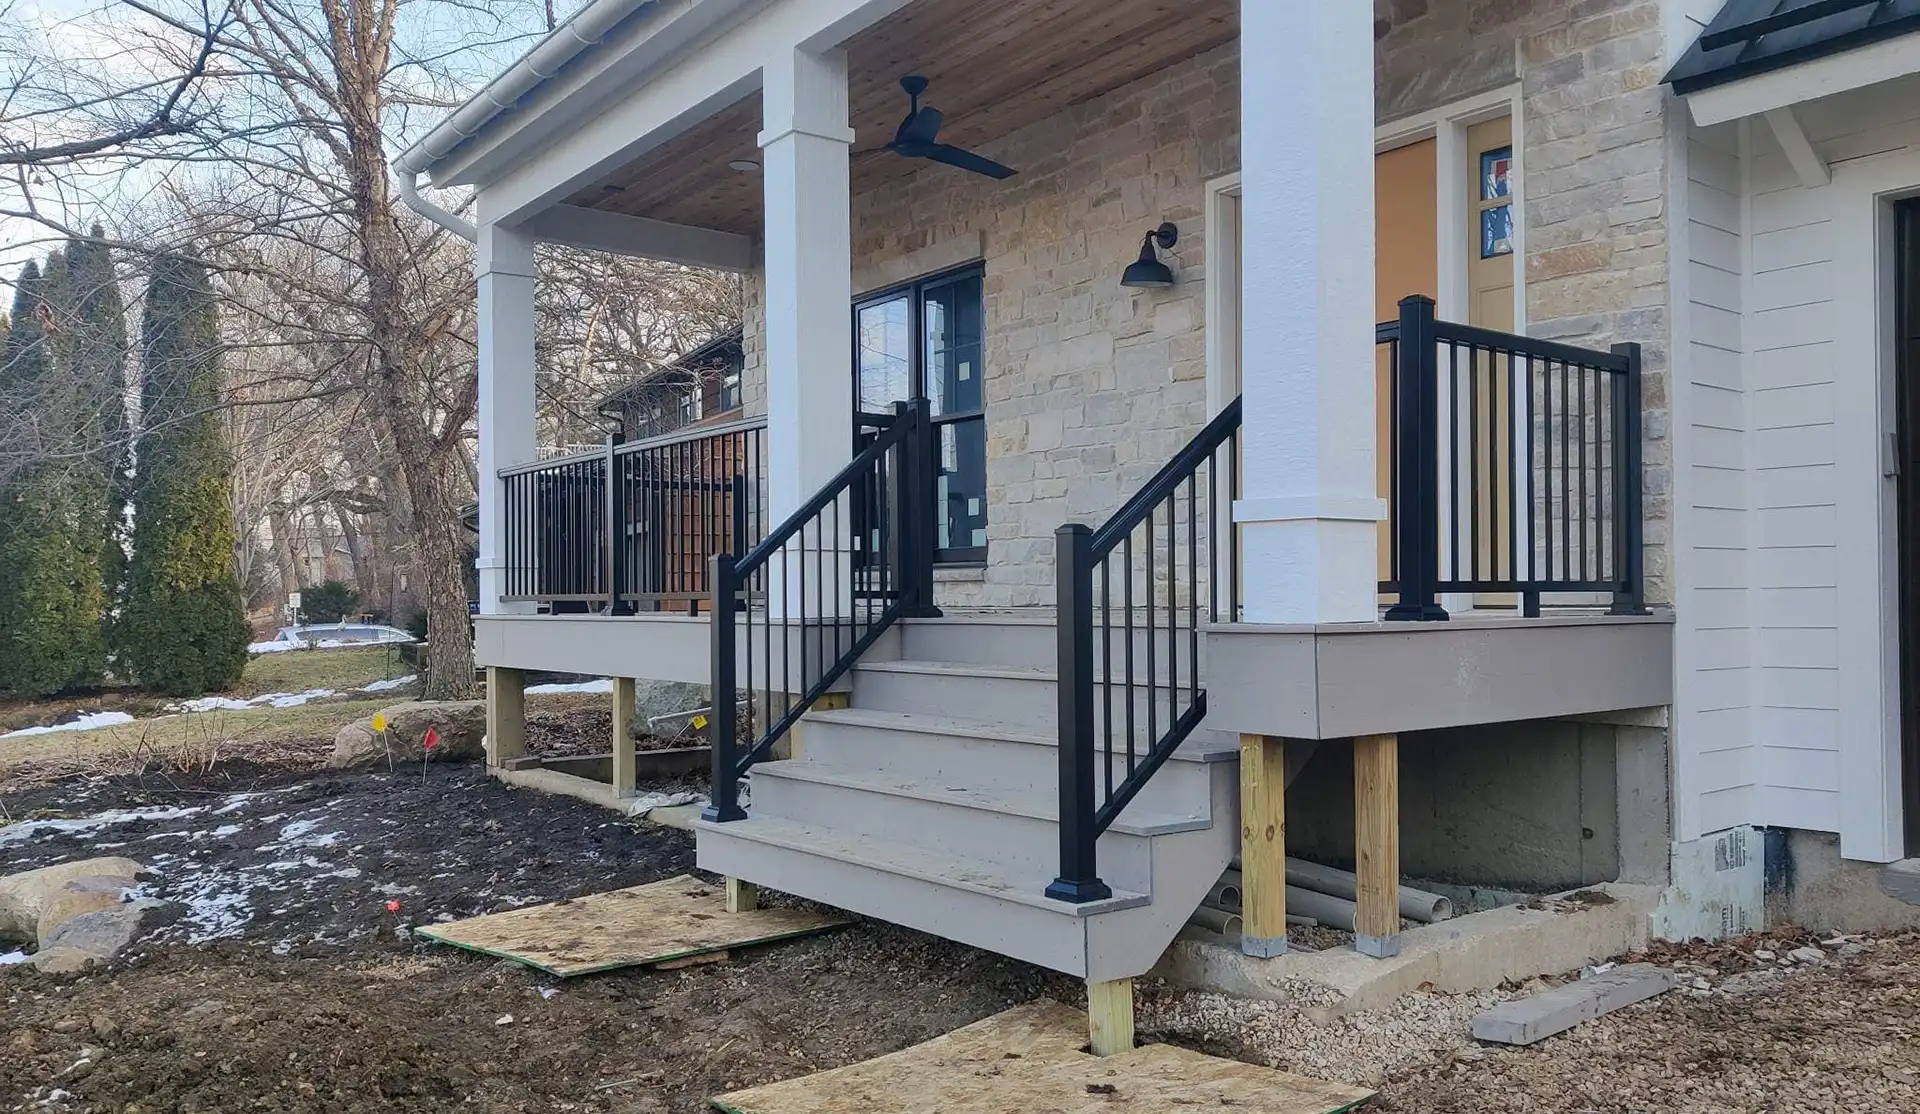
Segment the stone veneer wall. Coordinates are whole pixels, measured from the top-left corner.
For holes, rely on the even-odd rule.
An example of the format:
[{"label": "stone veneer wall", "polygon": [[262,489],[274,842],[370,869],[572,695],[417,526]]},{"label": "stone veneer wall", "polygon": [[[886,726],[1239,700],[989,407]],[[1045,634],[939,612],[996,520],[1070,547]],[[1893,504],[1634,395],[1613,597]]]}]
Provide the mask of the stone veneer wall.
[{"label": "stone veneer wall", "polygon": [[1666,95],[1659,82],[1666,66],[1666,45],[1660,0],[1375,0],[1378,116],[1384,122],[1517,82],[1522,86],[1521,164],[1528,334],[1600,348],[1628,340],[1643,344],[1647,593],[1650,601],[1670,603],[1671,449],[1670,438]]},{"label": "stone veneer wall", "polygon": [[[935,166],[853,199],[855,275],[918,259],[986,261],[989,563],[984,572],[946,580],[939,591],[943,605],[1004,607],[1052,604],[1053,531],[1065,521],[1100,522],[1196,432],[1205,419],[1204,300],[1204,183],[1238,168],[1238,50],[1230,45],[1186,61],[986,145],[984,152],[1023,171],[1004,185]],[[1516,81],[1522,85],[1523,230],[1530,334],[1599,347],[1630,339],[1645,345],[1647,571],[1650,600],[1670,601],[1668,550],[1671,487],[1667,413],[1668,337],[1663,67],[1664,46],[1658,0],[1375,0],[1379,119],[1398,119]],[[1181,280],[1171,292],[1131,292],[1117,283],[1145,231],[1166,219],[1181,225],[1182,241],[1169,260]],[[749,412],[763,412],[761,284],[747,284],[746,393]]]}]

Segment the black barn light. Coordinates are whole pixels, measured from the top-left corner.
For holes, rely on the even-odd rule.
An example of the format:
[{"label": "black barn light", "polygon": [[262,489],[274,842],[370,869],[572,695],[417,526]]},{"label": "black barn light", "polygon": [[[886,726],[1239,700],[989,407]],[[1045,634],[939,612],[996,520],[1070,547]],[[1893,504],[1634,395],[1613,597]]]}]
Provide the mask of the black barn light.
[{"label": "black barn light", "polygon": [[1175,224],[1168,222],[1145,234],[1138,260],[1127,268],[1123,276],[1122,285],[1129,288],[1162,289],[1174,286],[1175,277],[1171,269],[1158,258],[1155,245],[1162,249],[1171,249],[1178,243],[1179,231]]}]

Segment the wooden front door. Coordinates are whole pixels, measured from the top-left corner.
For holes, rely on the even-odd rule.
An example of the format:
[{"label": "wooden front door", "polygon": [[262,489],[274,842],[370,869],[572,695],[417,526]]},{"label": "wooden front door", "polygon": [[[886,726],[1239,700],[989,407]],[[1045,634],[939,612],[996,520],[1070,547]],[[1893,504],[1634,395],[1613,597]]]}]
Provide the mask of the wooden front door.
[{"label": "wooden front door", "polygon": [[[1438,298],[1438,256],[1437,142],[1430,139],[1382,152],[1376,158],[1376,321],[1397,320],[1400,300],[1415,293]],[[1383,499],[1391,499],[1391,421],[1392,373],[1389,349],[1376,349],[1377,475],[1378,495]],[[1391,522],[1382,522],[1379,541],[1379,579],[1391,578]]]}]

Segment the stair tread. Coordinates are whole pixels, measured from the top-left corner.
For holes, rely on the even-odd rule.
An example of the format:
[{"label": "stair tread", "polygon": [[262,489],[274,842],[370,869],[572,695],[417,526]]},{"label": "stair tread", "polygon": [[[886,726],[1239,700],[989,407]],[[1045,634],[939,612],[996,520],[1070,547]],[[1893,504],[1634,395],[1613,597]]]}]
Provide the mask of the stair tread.
[{"label": "stair tread", "polygon": [[1002,865],[896,843],[885,843],[856,833],[774,817],[750,815],[747,820],[725,823],[696,820],[695,831],[746,840],[817,855],[887,873],[917,879],[1054,912],[1067,917],[1082,918],[1151,904],[1149,895],[1115,889],[1112,898],[1078,905],[1049,898],[1043,893],[1051,877],[1011,877]]},{"label": "stair tread", "polygon": [[[993,721],[860,708],[814,710],[808,713],[806,721],[834,723],[924,734],[949,735],[1045,746],[1058,746],[1056,734],[1023,726]],[[1172,757],[1172,761],[1214,762],[1238,759],[1238,745],[1222,735],[1210,740],[1203,731],[1188,739]]]},{"label": "stair tread", "polygon": [[[1050,791],[952,785],[946,781],[927,781],[899,772],[803,759],[760,764],[754,768],[754,775],[806,781],[972,808],[984,811],[1058,822],[1058,796]],[[1135,807],[1127,809],[1111,826],[1111,830],[1141,838],[1210,829],[1212,820],[1204,814],[1145,810]]]}]

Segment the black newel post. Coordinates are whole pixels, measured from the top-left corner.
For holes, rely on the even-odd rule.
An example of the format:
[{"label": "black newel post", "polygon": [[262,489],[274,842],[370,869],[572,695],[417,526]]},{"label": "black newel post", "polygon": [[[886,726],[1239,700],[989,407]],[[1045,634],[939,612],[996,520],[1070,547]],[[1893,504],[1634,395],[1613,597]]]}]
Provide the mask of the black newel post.
[{"label": "black newel post", "polygon": [[1613,377],[1613,403],[1615,415],[1615,433],[1613,445],[1614,495],[1614,572],[1618,583],[1610,613],[1617,615],[1645,615],[1644,562],[1644,537],[1642,415],[1642,349],[1636,342],[1614,345],[1612,351],[1626,360],[1625,371]]},{"label": "black newel post", "polygon": [[711,723],[712,764],[710,802],[701,817],[709,822],[732,822],[748,818],[739,804],[738,791],[736,660],[735,597],[735,560],[729,553],[713,556],[711,563],[712,604]]},{"label": "black newel post", "polygon": [[1399,572],[1399,599],[1384,616],[1388,621],[1440,621],[1450,617],[1436,599],[1439,576],[1439,459],[1438,354],[1434,300],[1417,294],[1401,300],[1396,362],[1392,370],[1398,411],[1392,415],[1393,447],[1398,463],[1397,505],[1391,507],[1390,542],[1398,556],[1394,563]]},{"label": "black newel post", "polygon": [[1110,898],[1112,890],[1098,878],[1096,861],[1095,748],[1093,653],[1092,532],[1085,524],[1068,524],[1056,531],[1059,745],[1059,795],[1060,875],[1045,891],[1048,897],[1077,904]]}]

